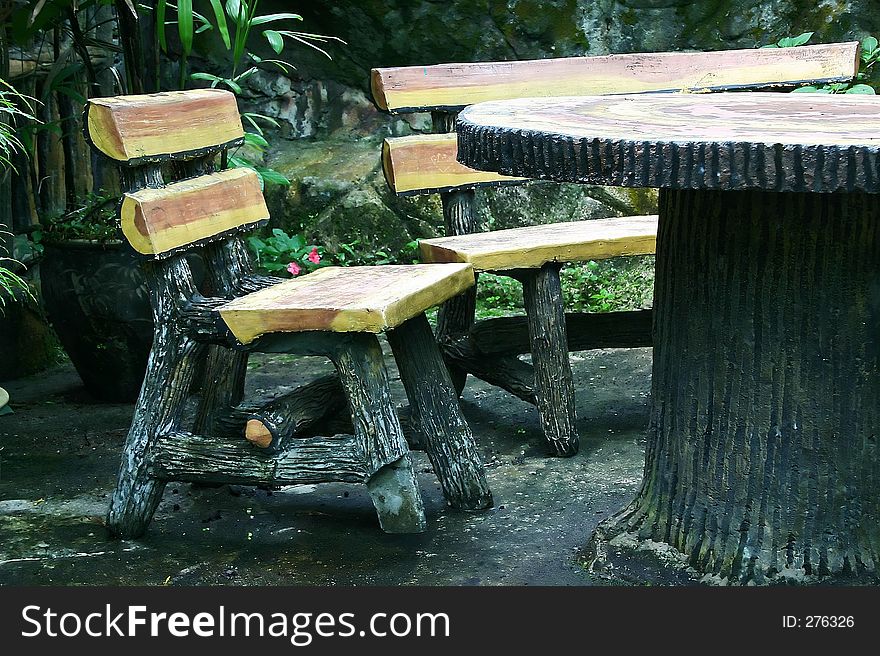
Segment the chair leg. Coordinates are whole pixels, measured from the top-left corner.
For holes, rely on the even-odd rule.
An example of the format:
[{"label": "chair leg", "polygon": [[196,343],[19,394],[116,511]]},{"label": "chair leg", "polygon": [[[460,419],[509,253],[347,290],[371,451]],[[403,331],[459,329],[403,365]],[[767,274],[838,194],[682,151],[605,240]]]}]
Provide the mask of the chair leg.
[{"label": "chair leg", "polygon": [[420,314],[387,333],[412,410],[413,428],[423,437],[430,460],[442,486],[446,499],[452,507],[465,510],[479,510],[492,506],[492,498],[485,472],[470,429],[462,414],[449,372],[445,366],[425,315]]},{"label": "chair leg", "polygon": [[244,395],[244,382],[249,354],[245,352],[235,352],[221,346],[209,346],[206,358],[200,398],[192,431],[197,434],[219,435],[222,430],[220,426],[221,418],[229,414],[232,408],[241,403]]},{"label": "chair leg", "polygon": [[181,255],[162,262],[148,262],[143,267],[146,282],[154,302],[154,339],[145,376],[123,452],[117,483],[108,512],[107,525],[112,537],[135,538],[145,531],[161,499],[166,482],[152,476],[148,470],[150,452],[160,433],[170,432],[179,428],[185,403],[191,387],[199,358],[205,347],[177,331],[175,318],[177,298],[190,298],[195,292],[188,263]]},{"label": "chair leg", "polygon": [[116,488],[112,497],[106,525],[112,536],[122,538],[136,538],[144,533],[162,497],[166,481],[153,478],[148,471],[148,455],[160,431],[173,430],[180,422],[180,418],[195,372],[198,354],[204,347],[184,337],[170,335],[167,327],[159,327],[148,364],[147,372],[136,407],[132,424],[125,443]]},{"label": "chair leg", "polygon": [[427,529],[423,503],[400,424],[396,414],[381,350],[377,337],[372,334],[361,333],[350,335],[335,348],[331,357],[339,373],[350,408],[354,433],[366,459],[367,469],[373,475],[368,479],[367,486],[383,530],[389,533],[419,533]]},{"label": "chair leg", "polygon": [[564,306],[558,264],[550,263],[538,269],[521,272],[525,305],[528,321],[535,380],[535,394],[542,427],[545,437],[554,455],[561,456],[571,456],[577,453],[579,441],[575,423],[574,387],[568,352]]}]

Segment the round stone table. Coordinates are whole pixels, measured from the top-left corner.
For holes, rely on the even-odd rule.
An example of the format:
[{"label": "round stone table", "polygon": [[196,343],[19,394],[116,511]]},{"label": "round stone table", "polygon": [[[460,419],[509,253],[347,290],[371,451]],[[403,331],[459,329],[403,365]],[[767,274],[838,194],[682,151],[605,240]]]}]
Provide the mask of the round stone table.
[{"label": "round stone table", "polygon": [[643,483],[635,501],[599,526],[591,542],[591,552],[600,559],[609,543],[674,548],[687,563],[708,578],[731,583],[766,583],[775,580],[818,580],[830,575],[875,580],[880,562],[880,166],[880,98],[870,96],[763,93],[616,96],[522,100],[476,104],[463,111],[457,121],[459,160],[470,167],[516,176],[595,184],[660,188],[654,312],[654,355],[651,410]]}]

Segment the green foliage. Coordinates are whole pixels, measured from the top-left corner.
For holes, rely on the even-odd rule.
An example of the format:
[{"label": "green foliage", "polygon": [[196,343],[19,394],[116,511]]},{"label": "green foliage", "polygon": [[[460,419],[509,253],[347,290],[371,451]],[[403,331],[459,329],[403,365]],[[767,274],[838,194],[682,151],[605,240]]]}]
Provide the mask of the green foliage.
[{"label": "green foliage", "polygon": [[7,302],[7,298],[14,298],[17,291],[24,291],[29,297],[33,299],[32,295],[26,281],[3,264],[15,265],[19,264],[10,258],[0,256],[0,316],[4,315]]},{"label": "green foliage", "polygon": [[5,81],[0,78],[0,172],[13,168],[11,160],[12,155],[26,151],[26,144],[20,137],[16,129],[17,122],[21,120],[35,120],[32,114],[33,110],[31,105],[32,99],[21,94]]},{"label": "green foliage", "polygon": [[784,37],[780,39],[775,43],[762,46],[762,48],[779,48],[794,47],[807,44],[814,34],[814,32],[806,32],[794,37]]},{"label": "green foliage", "polygon": [[293,276],[307,273],[329,264],[324,257],[324,248],[309,243],[300,235],[290,235],[280,229],[274,228],[269,236],[264,237],[252,236],[248,239],[249,244],[257,259],[257,266],[264,271],[273,274],[282,274],[286,273]]},{"label": "green foliage", "polygon": [[[653,282],[653,269],[652,258],[626,258],[626,262],[609,260],[598,263],[593,261],[564,267],[561,273],[562,290],[567,311],[586,312],[606,312],[643,307],[649,303]],[[512,278],[481,272],[477,289],[477,318],[483,318],[523,313],[522,285]]]},{"label": "green foliage", "polygon": [[575,308],[576,311],[607,312],[611,310],[615,295],[610,289],[613,283],[600,272],[599,264],[593,260],[581,265],[564,269],[561,276],[563,283],[563,292],[567,307]]},{"label": "green foliage", "polygon": [[340,244],[336,251],[328,255],[336,266],[365,266],[408,263],[406,264],[414,264],[419,262],[418,242],[414,241],[407,243],[405,250],[400,258],[384,250],[371,250],[364,248],[359,239],[346,244]]},{"label": "green foliage", "polygon": [[[157,34],[161,48],[167,52],[165,15],[168,6],[176,10],[181,49],[179,87],[185,89],[187,77],[187,59],[193,47],[194,35],[216,29],[229,55],[228,74],[222,75],[201,71],[192,72],[188,79],[210,83],[210,88],[225,87],[237,95],[242,95],[242,84],[260,69],[270,65],[287,74],[294,67],[286,61],[275,59],[263,59],[249,51],[248,44],[253,27],[302,20],[300,15],[292,13],[257,14],[259,0],[210,0],[213,16],[212,20],[193,11],[191,0],[179,0],[175,6],[166,0],[159,0],[156,7]],[[337,38],[285,29],[267,29],[261,32],[276,54],[282,54],[286,39],[314,48],[329,57],[328,53],[315,44],[331,40],[342,41]],[[259,176],[261,185],[289,185],[290,181],[282,174],[270,168],[259,165],[239,150],[228,159],[230,167],[253,169]],[[278,127],[277,121],[263,115],[248,113],[241,116],[255,131],[246,135],[246,143],[262,153],[270,148],[258,121]],[[198,23],[200,28],[193,30],[194,23]]]},{"label": "green foliage", "polygon": [[75,240],[87,240],[105,243],[118,239],[117,205],[119,201],[118,197],[101,193],[91,193],[77,203],[77,209],[55,217],[49,217],[44,224],[44,234],[36,233],[35,242],[45,241],[52,242]]},{"label": "green foliage", "polygon": [[[850,82],[830,83],[819,85],[807,85],[799,87],[792,91],[796,93],[849,94],[875,95],[875,87],[867,83],[871,74],[877,72],[874,68],[880,58],[880,46],[876,37],[869,36],[860,41],[860,66],[854,81]],[[813,32],[806,32],[795,37],[787,37],[779,39],[776,43],[762,46],[764,48],[775,48],[794,47],[807,44],[814,34]]]},{"label": "green foliage", "polygon": [[[8,169],[12,169],[11,156],[15,153],[24,151],[25,146],[15,133],[16,121],[20,119],[33,119],[29,99],[16,91],[4,80],[0,79],[0,175],[8,174]],[[29,288],[24,280],[11,269],[15,266],[21,266],[18,262],[12,259],[0,245],[0,315],[4,310],[8,298],[13,298],[16,291],[23,291],[30,295]],[[0,229],[0,236],[11,234]]]},{"label": "green foliage", "polygon": [[[263,59],[248,50],[248,43],[252,30],[257,26],[303,20],[301,15],[291,13],[257,14],[259,0],[226,0],[225,4],[217,0],[210,0],[215,22],[193,13],[191,0],[178,0],[178,26],[180,30],[183,53],[181,64],[181,89],[185,86],[186,57],[189,51],[183,40],[183,28],[181,22],[186,14],[190,24],[194,15],[203,23],[204,31],[216,29],[229,55],[229,72],[226,76],[202,71],[194,71],[189,78],[210,83],[211,88],[224,87],[241,96],[243,83],[263,67],[272,66],[287,74],[294,66],[279,59]],[[283,54],[285,38],[310,46],[329,56],[326,52],[313,43],[336,38],[283,29],[265,29],[263,35],[277,55]],[[259,165],[239,150],[229,158],[229,165],[236,168],[249,168],[254,170],[260,178],[260,185],[289,185],[291,181],[274,169]],[[257,120],[278,127],[277,123],[269,117],[258,114],[243,114],[242,119],[247,121],[255,131],[248,134],[245,138],[248,145],[262,153],[270,147]],[[188,33],[190,47],[193,35]]]},{"label": "green foliage", "polygon": [[[327,252],[324,247],[311,243],[302,235],[291,235],[281,229],[274,228],[269,236],[251,236],[248,241],[257,261],[257,266],[265,272],[298,275],[304,274],[325,266],[366,266],[418,262],[418,242],[414,241],[407,244],[406,250],[400,258],[383,250],[369,250],[363,247],[360,241],[356,240],[347,244],[340,244],[334,252]],[[299,269],[299,273],[292,273],[289,269],[291,263],[295,263]]]}]

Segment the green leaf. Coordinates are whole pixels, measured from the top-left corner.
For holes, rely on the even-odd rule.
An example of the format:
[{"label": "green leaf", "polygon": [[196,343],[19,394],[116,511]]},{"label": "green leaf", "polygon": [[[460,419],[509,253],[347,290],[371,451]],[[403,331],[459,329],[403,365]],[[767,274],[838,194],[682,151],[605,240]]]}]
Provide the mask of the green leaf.
[{"label": "green leaf", "polygon": [[244,140],[246,144],[256,147],[260,149],[265,149],[269,148],[269,144],[267,140],[262,136],[258,134],[251,132],[244,132]]},{"label": "green leaf", "polygon": [[167,45],[165,31],[165,24],[166,4],[167,0],[158,0],[156,7],[156,28],[160,47],[163,52],[167,52]]},{"label": "green leaf", "polygon": [[242,118],[248,121],[258,132],[262,134],[262,131],[256,122],[257,119],[268,123],[274,127],[280,128],[280,124],[273,118],[261,114],[249,112],[241,113]]},{"label": "green leaf", "polygon": [[196,80],[203,80],[218,83],[222,81],[222,78],[212,74],[201,72],[191,73],[190,78]]},{"label": "green leaf", "polygon": [[230,168],[255,168],[250,162],[243,158],[235,156],[230,155],[228,158],[228,164]]},{"label": "green leaf", "polygon": [[251,76],[259,70],[257,67],[252,67],[247,70],[232,79],[237,82],[241,82],[245,80]]},{"label": "green leaf", "polygon": [[237,24],[239,24],[241,15],[241,5],[240,0],[226,0],[225,6],[226,10],[226,14]]},{"label": "green leaf", "polygon": [[794,37],[788,37],[781,39],[777,42],[778,46],[783,48],[788,47],[794,47],[806,44],[812,37],[814,33],[812,32],[806,32]]},{"label": "green leaf", "polygon": [[875,95],[876,92],[873,87],[865,84],[857,84],[844,92],[847,94],[852,94]]},{"label": "green leaf", "polygon": [[192,49],[193,37],[193,19],[192,0],[178,0],[178,31],[184,56],[188,56]]},{"label": "green leaf", "polygon": [[815,93],[820,90],[815,86],[809,85],[811,86],[806,86],[797,88],[792,91],[792,93]]},{"label": "green leaf", "polygon": [[231,48],[231,43],[229,31],[226,19],[226,14],[220,0],[210,0],[211,5],[217,22],[217,27],[225,46],[227,50]]},{"label": "green leaf", "polygon": [[275,184],[284,186],[288,186],[291,184],[289,179],[280,173],[272,169],[256,166],[255,169],[266,184]]},{"label": "green leaf", "polygon": [[290,13],[278,13],[274,14],[270,14],[256,17],[251,21],[251,25],[258,25],[281,20],[303,20],[301,15]]},{"label": "green leaf", "polygon": [[270,59],[272,60],[264,60],[264,63],[271,64],[276,67],[280,70],[285,74],[289,74],[290,70],[295,70],[294,66],[288,62],[283,62],[285,61]]},{"label": "green leaf", "polygon": [[861,41],[861,55],[863,60],[869,59],[878,48],[878,38],[871,36],[869,36]]},{"label": "green leaf", "polygon": [[284,47],[283,37],[279,32],[272,30],[264,30],[263,34],[276,54],[280,54]]},{"label": "green leaf", "polygon": [[775,44],[769,44],[761,46],[762,49],[771,48],[778,48],[779,46]]},{"label": "green leaf", "polygon": [[226,78],[222,78],[219,83],[225,85],[231,89],[235,94],[240,95],[242,94],[242,87],[233,80]]}]

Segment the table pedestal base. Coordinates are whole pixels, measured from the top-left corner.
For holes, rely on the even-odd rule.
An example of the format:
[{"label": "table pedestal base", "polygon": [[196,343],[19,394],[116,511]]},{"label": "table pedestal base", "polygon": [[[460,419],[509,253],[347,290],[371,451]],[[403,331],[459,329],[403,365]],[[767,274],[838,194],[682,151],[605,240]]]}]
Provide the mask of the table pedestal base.
[{"label": "table pedestal base", "polygon": [[880,197],[874,194],[661,191],[655,291],[655,341],[651,415],[643,485],[634,503],[599,526],[588,551],[600,557],[608,541],[671,544],[697,572],[731,583],[764,583],[776,579],[807,580],[833,575],[873,578],[880,565],[880,461],[876,444],[880,435]]}]

